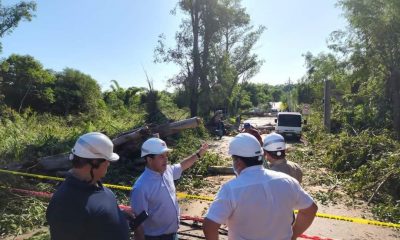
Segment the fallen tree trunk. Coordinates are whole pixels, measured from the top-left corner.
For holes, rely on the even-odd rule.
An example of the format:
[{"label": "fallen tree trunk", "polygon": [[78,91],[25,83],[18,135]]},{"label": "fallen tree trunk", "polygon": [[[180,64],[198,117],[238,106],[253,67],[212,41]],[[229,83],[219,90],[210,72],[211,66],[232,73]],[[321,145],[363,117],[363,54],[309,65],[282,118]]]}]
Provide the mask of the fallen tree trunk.
[{"label": "fallen tree trunk", "polygon": [[120,135],[114,139],[112,141],[114,145],[114,147],[118,147],[120,145],[125,143],[129,141],[134,141],[139,139],[144,135],[149,134],[149,129],[146,125],[146,127],[139,128],[139,129],[129,133],[122,135]]},{"label": "fallen tree trunk", "polygon": [[69,153],[64,153],[60,154],[39,158],[38,162],[40,167],[45,170],[49,171],[53,171],[65,169],[70,169],[72,166],[71,161],[69,161]]},{"label": "fallen tree trunk", "polygon": [[[119,135],[112,140],[114,145],[114,151],[120,155],[120,162],[126,162],[134,160],[140,165],[143,165],[143,161],[139,159],[141,143],[148,138],[157,134],[161,138],[177,133],[185,129],[195,128],[199,126],[201,122],[201,118],[196,117],[192,118],[160,125],[152,126],[145,126]],[[63,153],[61,154],[40,158],[38,159],[39,165],[42,170],[51,171],[65,170],[71,168],[71,163],[68,158],[69,153]]]},{"label": "fallen tree trunk", "polygon": [[158,133],[161,139],[162,138],[171,135],[186,129],[189,129],[198,127],[201,123],[201,119],[197,117],[193,117],[193,118],[183,120],[175,122],[159,125],[153,128],[151,128],[151,132],[156,133]]},{"label": "fallen tree trunk", "polygon": [[123,134],[112,140],[115,148],[127,142],[132,141],[138,140],[143,137],[158,133],[160,138],[162,138],[176,133],[185,129],[194,128],[198,127],[201,123],[201,119],[197,117],[192,118],[183,120],[175,122],[159,125],[152,127],[146,126],[138,129],[132,132],[128,132],[127,134]]},{"label": "fallen tree trunk", "polygon": [[234,174],[233,168],[231,167],[215,166],[209,166],[208,169],[208,173],[213,174],[219,175],[221,174],[230,175]]}]

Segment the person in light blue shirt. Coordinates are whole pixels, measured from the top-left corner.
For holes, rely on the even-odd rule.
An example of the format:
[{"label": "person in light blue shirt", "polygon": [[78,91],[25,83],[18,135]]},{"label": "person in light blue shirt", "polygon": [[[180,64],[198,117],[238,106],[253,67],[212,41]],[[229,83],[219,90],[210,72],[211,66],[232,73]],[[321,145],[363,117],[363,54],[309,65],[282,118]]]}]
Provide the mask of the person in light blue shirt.
[{"label": "person in light blue shirt", "polygon": [[172,165],[168,165],[168,152],[172,150],[169,149],[164,141],[158,138],[150,138],[143,143],[141,150],[141,155],[146,161],[146,166],[145,170],[135,183],[131,193],[131,206],[136,216],[143,211],[147,212],[149,216],[141,225],[136,228],[135,233],[135,239],[158,240],[168,240],[177,239],[177,231],[179,227],[179,218],[180,212],[175,189],[174,181],[180,178],[183,171],[189,168],[200,158],[204,155],[208,148],[207,144],[202,145],[195,154],[189,156],[180,163]]}]

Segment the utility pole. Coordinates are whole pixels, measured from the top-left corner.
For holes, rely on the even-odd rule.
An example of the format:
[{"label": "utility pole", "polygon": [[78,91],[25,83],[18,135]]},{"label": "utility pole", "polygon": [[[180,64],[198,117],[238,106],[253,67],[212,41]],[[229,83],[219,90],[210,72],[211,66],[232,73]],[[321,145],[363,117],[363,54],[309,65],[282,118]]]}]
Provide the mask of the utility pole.
[{"label": "utility pole", "polygon": [[291,112],[291,107],[292,109],[291,102],[291,85],[290,78],[289,76],[288,83],[289,95],[288,100],[288,104],[289,112]]},{"label": "utility pole", "polygon": [[330,92],[330,82],[329,80],[325,80],[324,85],[324,125],[326,132],[328,132],[329,133],[331,129],[331,113]]}]

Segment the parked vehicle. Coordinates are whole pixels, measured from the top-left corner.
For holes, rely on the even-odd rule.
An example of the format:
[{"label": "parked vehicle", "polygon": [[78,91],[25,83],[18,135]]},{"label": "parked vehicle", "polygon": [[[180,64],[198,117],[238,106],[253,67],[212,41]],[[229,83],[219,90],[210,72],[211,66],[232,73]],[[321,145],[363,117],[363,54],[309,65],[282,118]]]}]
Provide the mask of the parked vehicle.
[{"label": "parked vehicle", "polygon": [[[286,138],[293,138],[297,140],[300,140],[302,132],[302,116],[300,113],[296,112],[279,112],[276,119],[275,120],[276,124],[275,128],[275,132],[280,134]],[[306,120],[304,120],[304,124],[306,124]]]}]

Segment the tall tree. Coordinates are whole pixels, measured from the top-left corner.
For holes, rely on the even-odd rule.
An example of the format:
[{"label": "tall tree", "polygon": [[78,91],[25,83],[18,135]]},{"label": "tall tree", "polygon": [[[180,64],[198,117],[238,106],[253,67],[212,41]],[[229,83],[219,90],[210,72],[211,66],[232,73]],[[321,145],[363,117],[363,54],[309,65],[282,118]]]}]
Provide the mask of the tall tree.
[{"label": "tall tree", "polygon": [[43,68],[42,64],[29,55],[23,56],[14,54],[2,62],[2,67],[0,73],[0,77],[3,83],[2,90],[4,96],[4,100],[6,104],[19,111],[26,107],[31,107],[35,110],[40,111],[47,111],[51,105],[55,100],[53,89],[53,85],[55,80],[54,76],[48,71]]},{"label": "tall tree", "polygon": [[[24,20],[31,21],[32,17],[34,16],[33,13],[36,9],[36,3],[32,1],[26,2],[27,1],[22,1],[10,7],[8,7],[2,6],[1,1],[0,4],[0,38],[4,37],[4,35],[11,33],[18,25],[20,21]],[[1,42],[0,44],[0,53],[1,51]]]},{"label": "tall tree", "polygon": [[[387,103],[392,107],[388,111],[392,118],[392,124],[396,137],[400,140],[400,1],[396,0],[366,0],[362,1],[356,0],[340,0],[339,5],[343,8],[346,17],[350,25],[347,34],[339,33],[336,36],[343,41],[334,46],[338,50],[346,54],[350,55],[350,60],[355,74],[363,72],[370,83],[375,82],[378,78],[385,84],[380,84],[386,88],[378,90],[385,95]],[[380,87],[379,83],[374,86]]]},{"label": "tall tree", "polygon": [[56,100],[53,110],[56,113],[65,115],[72,114],[84,113],[95,114],[99,105],[100,101],[102,101],[101,92],[100,86],[98,84],[92,77],[81,72],[77,70],[66,68],[62,72],[57,74],[57,78],[55,86],[55,90]]},{"label": "tall tree", "polygon": [[[180,28],[175,37],[177,44],[175,48],[166,49],[164,42],[163,36],[159,39],[159,44],[155,50],[156,56],[156,61],[174,62],[180,66],[181,70],[179,74],[170,81],[175,86],[182,86],[189,96],[189,105],[192,117],[197,115],[199,111],[201,116],[207,116],[212,106],[214,97],[214,86],[219,94],[221,91],[220,86],[227,86],[231,93],[235,91],[240,75],[244,78],[249,77],[257,71],[260,63],[257,59],[256,55],[251,54],[251,50],[264,28],[253,31],[249,21],[249,16],[245,13],[245,9],[241,7],[239,0],[181,0],[178,5],[180,10],[188,17],[183,19]],[[221,79],[226,76],[231,76],[227,79]]]},{"label": "tall tree", "polygon": [[[36,9],[36,5],[33,1],[29,2],[23,1],[10,7],[6,7],[2,5],[0,0],[0,38],[4,37],[7,34],[11,34],[12,30],[16,28],[21,20],[25,20],[29,21],[33,18],[33,13]],[[4,88],[4,84],[3,79],[0,78],[0,104],[4,98],[4,94],[1,88]],[[2,46],[0,41],[0,54],[2,50]],[[6,68],[2,68],[2,72],[8,69]]]},{"label": "tall tree", "polygon": [[226,92],[223,94],[230,97],[225,98],[225,104],[230,110],[230,112],[235,114],[239,105],[238,100],[240,101],[242,91],[239,87],[246,86],[246,81],[256,74],[264,61],[258,59],[257,55],[251,52],[266,27],[260,25],[256,30],[250,23],[250,17],[241,5],[239,0],[223,0],[222,3],[224,7],[219,10],[220,27],[221,29],[218,33],[218,38],[220,41],[216,43],[213,49],[214,59],[218,61],[213,63],[217,72],[216,77],[210,79],[215,79],[217,86],[218,84],[226,86],[223,90]]}]

